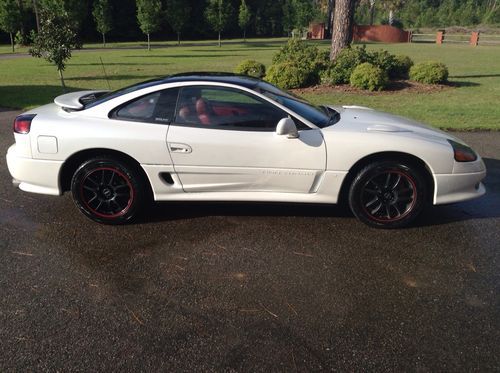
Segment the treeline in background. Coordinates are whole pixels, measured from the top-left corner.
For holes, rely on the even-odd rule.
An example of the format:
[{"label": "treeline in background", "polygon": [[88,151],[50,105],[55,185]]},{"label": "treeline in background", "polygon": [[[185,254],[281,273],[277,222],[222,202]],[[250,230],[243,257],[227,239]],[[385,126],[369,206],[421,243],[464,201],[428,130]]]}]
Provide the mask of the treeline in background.
[{"label": "treeline in background", "polygon": [[[397,26],[411,29],[429,27],[435,28],[451,26],[473,26],[481,24],[496,25],[500,24],[500,0],[360,0],[357,5],[355,20],[357,24],[378,24],[389,23]],[[328,22],[328,13],[331,12],[334,1],[330,0],[244,0],[249,9],[250,17],[246,31],[247,37],[277,37],[290,35],[291,30],[307,27],[309,22]],[[0,0],[6,6],[19,6],[22,15],[20,29],[21,33],[29,36],[30,30],[37,30],[36,8],[43,7],[44,2],[60,2],[74,20],[80,40],[84,42],[99,42],[102,35],[97,31],[93,15],[94,3],[98,0]],[[144,40],[144,35],[139,26],[137,18],[137,0],[109,0],[111,12],[111,28],[106,36],[108,41],[135,41]],[[182,39],[187,40],[217,39],[217,34],[206,19],[205,12],[209,0],[183,0],[175,2],[189,9],[189,18],[182,30]],[[243,0],[225,0],[231,12],[222,34],[224,38],[241,38],[243,34],[239,22],[239,10]],[[177,34],[168,21],[166,14],[162,13],[159,30],[151,34],[152,40],[177,40]],[[9,43],[9,34],[0,31],[0,43]],[[167,11],[170,0],[157,0],[162,2],[162,12]]]}]

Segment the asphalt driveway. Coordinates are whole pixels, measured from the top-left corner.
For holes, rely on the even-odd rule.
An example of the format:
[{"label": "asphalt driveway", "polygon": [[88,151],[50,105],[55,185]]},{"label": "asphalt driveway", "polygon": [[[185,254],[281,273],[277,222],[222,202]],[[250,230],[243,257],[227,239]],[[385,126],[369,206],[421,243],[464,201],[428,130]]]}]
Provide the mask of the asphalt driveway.
[{"label": "asphalt driveway", "polygon": [[483,155],[489,171],[486,183],[488,194],[479,200],[429,209],[414,228],[394,231],[375,230],[364,226],[340,208],[324,206],[269,204],[162,204],[152,209],[149,218],[138,224],[122,227],[101,226],[86,219],[77,211],[68,195],[61,198],[28,194],[12,188],[4,156],[12,141],[11,122],[17,112],[0,111],[0,371],[176,371],[318,371],[322,370],[361,371],[500,371],[500,132],[458,134]]}]

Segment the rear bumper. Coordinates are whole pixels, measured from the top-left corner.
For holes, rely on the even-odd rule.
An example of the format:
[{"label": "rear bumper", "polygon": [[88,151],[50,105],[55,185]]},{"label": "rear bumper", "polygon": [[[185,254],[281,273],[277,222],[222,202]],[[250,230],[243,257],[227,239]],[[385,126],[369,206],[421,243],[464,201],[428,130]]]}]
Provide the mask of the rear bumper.
[{"label": "rear bumper", "polygon": [[19,156],[16,151],[16,145],[12,145],[8,150],[6,158],[9,171],[13,179],[13,184],[22,190],[28,192],[52,195],[61,195],[61,189],[59,185],[59,174],[63,161],[57,161],[40,160]]}]

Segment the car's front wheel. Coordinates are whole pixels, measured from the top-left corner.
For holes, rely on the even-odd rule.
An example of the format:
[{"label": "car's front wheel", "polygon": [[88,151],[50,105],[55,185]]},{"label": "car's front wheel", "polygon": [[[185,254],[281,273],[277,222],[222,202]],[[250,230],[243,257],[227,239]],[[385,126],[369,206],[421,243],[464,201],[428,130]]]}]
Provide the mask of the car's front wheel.
[{"label": "car's front wheel", "polygon": [[89,218],[100,223],[111,224],[122,224],[131,220],[137,215],[145,199],[145,187],[139,174],[135,169],[123,161],[105,156],[89,159],[77,169],[72,178],[71,187],[73,198],[78,208]]},{"label": "car's front wheel", "polygon": [[378,161],[368,165],[359,171],[352,183],[349,192],[349,204],[353,213],[359,220],[373,227],[382,228],[398,228],[410,224],[421,212],[425,204],[427,191],[425,180],[418,168],[407,162],[385,161]]}]

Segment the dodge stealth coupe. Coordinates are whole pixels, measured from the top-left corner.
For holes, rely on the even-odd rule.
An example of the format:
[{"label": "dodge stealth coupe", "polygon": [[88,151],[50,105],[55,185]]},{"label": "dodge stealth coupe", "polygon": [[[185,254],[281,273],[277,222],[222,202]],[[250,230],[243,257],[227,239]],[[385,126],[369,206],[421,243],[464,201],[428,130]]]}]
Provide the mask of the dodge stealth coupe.
[{"label": "dodge stealth coupe", "polygon": [[487,175],[482,159],[460,139],[410,120],[358,106],[315,106],[262,80],[225,73],[191,73],[171,76],[134,85],[114,92],[100,91],[74,92],[57,97],[53,103],[29,111],[17,117],[13,126],[15,142],[8,150],[7,163],[14,182],[23,191],[53,195],[71,191],[76,206],[88,217],[100,223],[117,224],[131,221],[149,201],[256,201],[335,204],[345,200],[358,219],[370,226],[388,228],[402,227],[413,221],[427,204],[438,205],[467,200],[483,195],[486,191],[481,181]]}]

